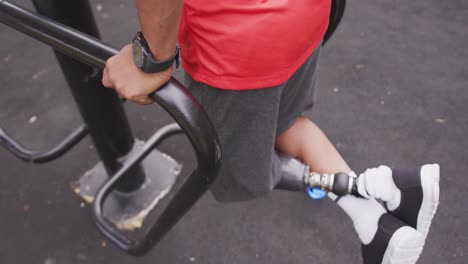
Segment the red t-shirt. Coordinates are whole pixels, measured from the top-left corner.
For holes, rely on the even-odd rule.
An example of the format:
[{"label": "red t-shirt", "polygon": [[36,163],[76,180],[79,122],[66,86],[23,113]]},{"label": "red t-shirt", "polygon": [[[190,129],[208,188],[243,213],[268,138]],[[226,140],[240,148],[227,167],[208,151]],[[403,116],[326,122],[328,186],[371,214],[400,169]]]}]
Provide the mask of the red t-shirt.
[{"label": "red t-shirt", "polygon": [[230,90],[243,90],[263,88],[279,85],[287,81],[309,57],[320,43],[328,26],[331,4],[331,0],[185,0],[179,37],[181,48],[184,69],[196,80],[218,88]]}]

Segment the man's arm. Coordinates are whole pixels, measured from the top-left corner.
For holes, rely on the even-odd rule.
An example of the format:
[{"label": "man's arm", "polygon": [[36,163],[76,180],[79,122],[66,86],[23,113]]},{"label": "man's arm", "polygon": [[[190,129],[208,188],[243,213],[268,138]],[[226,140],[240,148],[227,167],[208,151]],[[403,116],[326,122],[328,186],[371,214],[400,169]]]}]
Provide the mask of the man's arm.
[{"label": "man's arm", "polygon": [[164,60],[174,55],[178,35],[183,4],[184,0],[136,0],[136,3],[140,20],[141,29],[149,45],[155,59],[158,60]]},{"label": "man's arm", "polygon": [[[173,72],[173,67],[158,73],[149,74],[145,73],[136,66],[133,60],[132,53],[131,44],[124,46],[121,51],[107,61],[103,74],[102,82],[105,87],[114,88],[122,97],[140,104],[148,104],[153,102],[148,95],[159,88],[169,80]],[[183,4],[183,0],[136,0],[137,7],[142,31],[155,59],[158,60],[164,60],[174,55],[177,41]]]}]

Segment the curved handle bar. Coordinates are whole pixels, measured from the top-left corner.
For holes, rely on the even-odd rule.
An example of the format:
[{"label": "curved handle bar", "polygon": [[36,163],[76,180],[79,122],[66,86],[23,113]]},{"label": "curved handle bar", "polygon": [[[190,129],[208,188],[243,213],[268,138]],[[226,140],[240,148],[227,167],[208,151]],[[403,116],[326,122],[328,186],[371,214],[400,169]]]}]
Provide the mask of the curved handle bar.
[{"label": "curved handle bar", "polygon": [[[170,81],[150,96],[172,116],[186,135],[191,143],[197,156],[198,166],[184,183],[157,220],[151,227],[147,235],[140,241],[129,240],[115,229],[102,214],[102,205],[105,197],[110,191],[113,184],[117,182],[124,169],[125,165],[116,174],[99,192],[94,205],[95,216],[99,228],[109,239],[117,244],[122,249],[133,255],[143,255],[155,245],[163,236],[195,203],[206,191],[217,175],[221,157],[219,141],[214,127],[202,107],[186,88],[172,77]],[[106,61],[109,57],[115,54],[116,50],[97,39],[89,36],[71,28],[22,8],[7,1],[0,0],[0,23],[8,25],[33,37],[74,58],[92,66],[103,69]]]},{"label": "curved handle bar", "polygon": [[34,151],[23,147],[20,143],[16,141],[1,128],[0,129],[0,146],[4,147],[11,153],[18,158],[24,161],[38,164],[39,163],[43,163],[51,161],[63,155],[77,144],[88,134],[88,130],[86,126],[81,125],[64,139],[56,145],[49,149],[45,151]]},{"label": "curved handle bar", "polygon": [[[99,190],[94,203],[94,213],[99,229],[113,242],[121,249],[132,255],[140,256],[145,254],[160,241],[163,236],[169,231],[208,189],[216,176],[220,165],[221,153],[218,138],[213,125],[200,105],[187,89],[176,80],[174,78],[150,96],[172,116],[180,127],[165,127],[149,139],[140,155],[131,160],[125,165]],[[194,148],[198,165],[174,196],[161,215],[151,227],[146,235],[142,240],[138,241],[128,239],[117,230],[112,223],[103,216],[102,210],[105,198],[118,183],[120,179],[132,166],[136,164],[160,142],[161,135],[165,134],[178,133],[181,127]]]}]

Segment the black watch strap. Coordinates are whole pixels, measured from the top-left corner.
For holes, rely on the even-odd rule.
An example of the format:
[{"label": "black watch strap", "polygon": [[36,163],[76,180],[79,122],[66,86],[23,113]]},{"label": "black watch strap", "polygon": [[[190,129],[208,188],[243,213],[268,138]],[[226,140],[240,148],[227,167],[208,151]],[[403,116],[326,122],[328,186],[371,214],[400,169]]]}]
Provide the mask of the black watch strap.
[{"label": "black watch strap", "polygon": [[176,64],[176,68],[178,68],[180,64],[180,48],[177,44],[175,54],[171,57],[163,61],[156,61],[153,57],[151,53],[149,57],[148,55],[145,61],[145,65],[142,68],[143,71],[147,73],[154,73],[161,72],[168,69],[169,68],[175,63]]}]

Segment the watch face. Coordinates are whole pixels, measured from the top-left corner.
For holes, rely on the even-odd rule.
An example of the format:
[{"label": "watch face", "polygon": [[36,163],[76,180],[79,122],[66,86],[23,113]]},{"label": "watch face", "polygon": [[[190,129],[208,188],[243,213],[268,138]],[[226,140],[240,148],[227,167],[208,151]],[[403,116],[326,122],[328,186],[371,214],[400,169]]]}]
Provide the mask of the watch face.
[{"label": "watch face", "polygon": [[142,68],[144,63],[144,55],[142,50],[142,46],[140,42],[136,40],[133,42],[132,49],[133,57],[134,61],[137,66],[137,67]]}]

